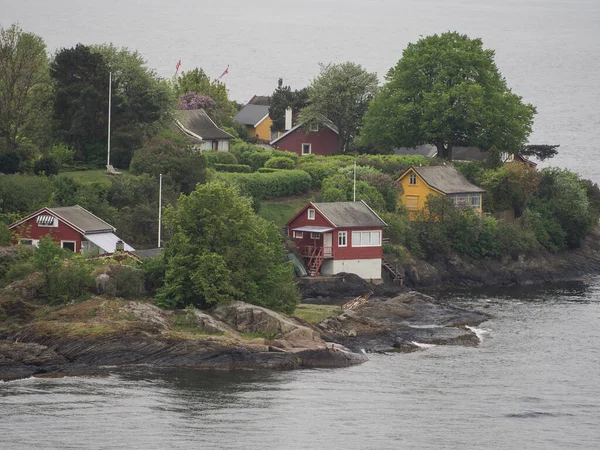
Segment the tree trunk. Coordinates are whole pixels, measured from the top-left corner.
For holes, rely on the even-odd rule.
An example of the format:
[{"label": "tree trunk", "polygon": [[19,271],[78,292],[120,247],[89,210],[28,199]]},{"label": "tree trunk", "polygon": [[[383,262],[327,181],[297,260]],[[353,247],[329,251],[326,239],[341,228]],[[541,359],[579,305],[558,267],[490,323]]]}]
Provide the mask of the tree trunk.
[{"label": "tree trunk", "polygon": [[444,143],[440,141],[439,141],[435,143],[435,145],[437,149],[437,156],[442,159],[450,161],[452,161],[452,156],[453,144],[451,143],[444,145]]}]

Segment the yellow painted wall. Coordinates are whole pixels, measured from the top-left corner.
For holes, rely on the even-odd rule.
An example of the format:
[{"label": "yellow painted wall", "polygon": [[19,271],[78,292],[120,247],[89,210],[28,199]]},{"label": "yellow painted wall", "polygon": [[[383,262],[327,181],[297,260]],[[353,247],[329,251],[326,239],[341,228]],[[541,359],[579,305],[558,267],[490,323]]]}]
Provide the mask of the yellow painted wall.
[{"label": "yellow painted wall", "polygon": [[[424,209],[427,196],[431,194],[436,195],[443,195],[443,194],[427,185],[416,172],[411,169],[404,174],[397,181],[401,183],[403,190],[401,197],[400,197],[402,204],[406,206],[409,212],[415,212]],[[411,173],[416,174],[416,184],[414,185],[409,184],[409,178]],[[416,208],[411,205],[415,195],[417,197]],[[413,218],[413,214],[409,214],[409,218]]]},{"label": "yellow painted wall", "polygon": [[253,126],[246,125],[247,133],[249,137],[255,137],[256,135],[256,131]]},{"label": "yellow painted wall", "polygon": [[255,130],[255,135],[258,139],[271,142],[271,130],[272,120],[268,117],[258,125]]}]

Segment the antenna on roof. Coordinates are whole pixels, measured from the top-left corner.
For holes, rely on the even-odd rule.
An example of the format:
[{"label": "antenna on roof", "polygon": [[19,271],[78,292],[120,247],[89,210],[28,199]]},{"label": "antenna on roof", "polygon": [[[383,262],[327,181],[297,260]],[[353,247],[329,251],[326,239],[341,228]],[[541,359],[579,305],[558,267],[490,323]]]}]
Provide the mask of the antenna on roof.
[{"label": "antenna on roof", "polygon": [[356,202],[356,160],[354,160],[354,172],[353,189],[353,201]]}]

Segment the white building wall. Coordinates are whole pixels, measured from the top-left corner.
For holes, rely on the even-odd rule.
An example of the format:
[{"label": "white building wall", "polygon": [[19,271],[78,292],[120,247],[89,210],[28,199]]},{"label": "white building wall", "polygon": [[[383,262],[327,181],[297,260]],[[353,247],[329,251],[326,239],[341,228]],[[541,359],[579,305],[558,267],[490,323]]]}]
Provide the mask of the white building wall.
[{"label": "white building wall", "polygon": [[324,260],[321,267],[320,272],[325,275],[334,275],[342,272],[353,273],[364,279],[382,279],[382,263],[381,259],[367,259],[345,260],[333,260]]}]

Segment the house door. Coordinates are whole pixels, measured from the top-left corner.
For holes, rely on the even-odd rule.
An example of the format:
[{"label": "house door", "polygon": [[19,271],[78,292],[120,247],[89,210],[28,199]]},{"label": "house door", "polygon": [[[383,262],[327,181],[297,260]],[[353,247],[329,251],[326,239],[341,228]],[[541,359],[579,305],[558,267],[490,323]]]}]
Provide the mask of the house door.
[{"label": "house door", "polygon": [[324,233],[323,236],[323,253],[324,257],[330,257],[333,255],[332,238],[332,233]]}]

